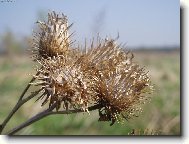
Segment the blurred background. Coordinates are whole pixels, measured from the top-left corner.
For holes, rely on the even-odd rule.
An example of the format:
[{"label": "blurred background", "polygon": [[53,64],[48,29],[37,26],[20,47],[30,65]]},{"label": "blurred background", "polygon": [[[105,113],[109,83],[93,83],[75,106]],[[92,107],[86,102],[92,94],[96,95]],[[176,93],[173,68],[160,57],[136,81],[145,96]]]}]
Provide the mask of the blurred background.
[{"label": "blurred background", "polygon": [[[163,135],[181,135],[180,125],[180,0],[118,0],[103,0],[99,1],[93,0],[82,0],[78,1],[74,0],[59,0],[55,1],[49,0],[30,0],[26,1],[22,0],[11,0],[13,1],[2,0],[0,3],[0,91],[0,124],[16,103],[20,95],[32,77],[28,74],[35,74],[35,64],[30,57],[28,50],[30,48],[29,41],[32,37],[32,32],[36,26],[35,22],[38,20],[42,21],[47,19],[47,13],[54,10],[58,13],[63,13],[67,15],[70,23],[74,23],[72,30],[75,34],[72,39],[76,40],[75,44],[83,44],[86,37],[88,42],[99,34],[103,38],[107,37],[116,38],[119,32],[118,43],[126,44],[126,50],[131,50],[135,56],[135,61],[146,68],[149,72],[152,82],[155,87],[155,91],[150,102],[143,106],[144,111],[139,117],[131,119],[123,124],[117,123],[110,127],[108,122],[98,122],[98,112],[91,112],[90,116],[89,114],[56,115],[47,117],[29,126],[16,134],[23,135],[116,135],[126,135],[134,129],[139,130],[149,129],[149,131],[156,131]],[[36,99],[23,106],[13,117],[5,130],[5,132],[23,122],[38,112],[42,110],[39,102],[34,103]]]}]

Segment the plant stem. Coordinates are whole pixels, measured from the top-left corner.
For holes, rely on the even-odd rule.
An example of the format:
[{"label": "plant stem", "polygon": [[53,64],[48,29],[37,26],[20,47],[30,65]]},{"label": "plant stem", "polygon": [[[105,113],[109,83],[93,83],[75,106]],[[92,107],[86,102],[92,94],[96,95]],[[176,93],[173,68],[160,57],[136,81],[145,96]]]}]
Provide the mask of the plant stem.
[{"label": "plant stem", "polygon": [[17,103],[9,114],[0,126],[0,135],[1,133],[8,122],[17,110],[25,103],[32,98],[38,94],[41,90],[39,90],[37,91],[32,93],[31,95],[24,99],[17,102]]},{"label": "plant stem", "polygon": [[0,134],[1,134],[4,128],[10,119],[18,109],[20,104],[19,105],[19,101],[14,107],[12,110],[3,122],[0,126]]},{"label": "plant stem", "polygon": [[[83,109],[76,109],[72,110],[60,111],[50,111],[49,113],[50,115],[55,114],[70,114],[74,113],[85,112]],[[92,111],[97,109],[101,107],[101,105],[100,104],[96,104],[96,105],[89,107],[88,106],[88,111]]]},{"label": "plant stem", "polygon": [[[36,78],[37,77],[33,77],[28,84],[22,93],[18,101],[21,101],[23,98],[25,94],[31,85],[30,83],[32,83]],[[37,72],[36,75],[37,76],[41,73],[39,72]]]},{"label": "plant stem", "polygon": [[[31,85],[30,83],[31,83],[37,78],[33,77],[28,84],[22,93],[18,101],[6,118],[0,126],[0,134],[1,134],[4,128],[11,118],[20,107],[29,100],[38,94],[40,91],[37,91],[31,94],[31,95],[24,99],[23,98],[25,94],[28,90]],[[36,76],[39,75],[39,72],[37,72]]]},{"label": "plant stem", "polygon": [[[56,103],[54,104],[49,108],[39,113],[28,120],[22,124],[15,128],[14,128],[7,133],[7,135],[13,135],[20,130],[26,127],[39,120],[49,115],[60,114],[69,114],[83,112],[85,111],[82,109],[78,109],[63,111],[51,111],[56,107]],[[93,106],[92,106],[87,109],[90,111],[95,110],[101,106],[98,104]]]},{"label": "plant stem", "polygon": [[39,113],[33,117],[31,118],[27,121],[15,128],[14,128],[7,133],[8,135],[12,135],[23,128],[35,122],[48,115],[50,111],[51,111],[57,106],[55,104],[53,105],[49,108]]}]

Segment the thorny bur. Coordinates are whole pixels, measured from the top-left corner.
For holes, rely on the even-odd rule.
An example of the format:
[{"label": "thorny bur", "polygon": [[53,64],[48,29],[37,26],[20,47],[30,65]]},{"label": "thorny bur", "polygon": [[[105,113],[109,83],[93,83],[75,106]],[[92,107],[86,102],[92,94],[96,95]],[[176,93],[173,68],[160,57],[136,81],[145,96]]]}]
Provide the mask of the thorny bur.
[{"label": "thorny bur", "polygon": [[41,94],[38,99],[43,99],[42,105],[49,104],[49,106],[56,103],[56,110],[65,109],[81,109],[88,112],[88,106],[99,104],[99,121],[112,121],[111,125],[115,123],[116,120],[121,121],[124,119],[128,119],[139,114],[141,110],[141,104],[145,103],[149,98],[149,95],[152,91],[152,87],[149,76],[146,71],[133,61],[134,56],[131,52],[126,52],[121,45],[116,44],[116,40],[112,39],[108,40],[101,40],[98,36],[96,44],[94,44],[94,40],[85,53],[79,49],[75,48],[71,45],[72,41],[68,31],[71,26],[69,26],[65,15],[60,16],[54,12],[48,15],[48,22],[39,22],[40,32],[36,34],[33,44],[34,52],[34,59],[38,62],[41,67],[36,70],[40,73],[37,77],[38,82],[32,84],[40,86]]}]

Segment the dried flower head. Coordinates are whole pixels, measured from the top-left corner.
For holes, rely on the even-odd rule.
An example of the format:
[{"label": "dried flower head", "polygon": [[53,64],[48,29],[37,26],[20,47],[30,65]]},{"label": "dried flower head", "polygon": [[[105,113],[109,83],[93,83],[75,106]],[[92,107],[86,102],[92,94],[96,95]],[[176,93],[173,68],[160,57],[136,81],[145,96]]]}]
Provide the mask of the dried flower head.
[{"label": "dried flower head", "polygon": [[91,102],[92,97],[91,99],[90,89],[92,88],[90,82],[88,81],[88,77],[87,73],[82,72],[80,66],[78,65],[73,65],[76,64],[72,61],[67,62],[65,56],[57,56],[59,57],[55,57],[47,59],[43,59],[40,63],[42,67],[36,70],[41,74],[35,77],[40,81],[32,84],[34,85],[40,85],[42,90],[42,94],[41,95],[38,99],[44,99],[42,106],[48,102],[49,102],[49,106],[56,103],[56,109],[59,110],[62,104],[64,109],[69,110],[67,109],[74,108],[81,108],[85,111],[87,111],[88,106]]},{"label": "dried flower head", "polygon": [[70,39],[70,37],[73,33],[71,34],[70,35],[68,31],[72,25],[68,25],[68,21],[66,16],[64,14],[60,15],[59,15],[54,12],[48,14],[48,21],[46,22],[37,21],[37,22],[39,25],[39,31],[35,33],[34,34],[34,38],[32,43],[34,58],[40,60],[38,59],[52,57],[54,56],[66,54],[66,53],[69,49],[70,46],[72,42]]},{"label": "dried flower head", "polygon": [[112,121],[112,125],[117,120],[119,121],[124,118],[127,119],[131,118],[133,116],[137,116],[141,110],[141,104],[145,103],[148,98],[145,94],[150,93],[152,89],[149,78],[147,72],[145,72],[144,68],[140,68],[138,65],[133,62],[134,55],[132,53],[126,52],[121,48],[121,46],[116,44],[114,40],[108,40],[99,43],[95,48],[91,48],[87,54],[88,60],[87,59],[88,65],[93,65],[93,72],[91,76],[91,81],[95,84],[94,89],[95,87],[94,93],[96,93],[96,101],[102,106],[99,110],[100,121]]}]

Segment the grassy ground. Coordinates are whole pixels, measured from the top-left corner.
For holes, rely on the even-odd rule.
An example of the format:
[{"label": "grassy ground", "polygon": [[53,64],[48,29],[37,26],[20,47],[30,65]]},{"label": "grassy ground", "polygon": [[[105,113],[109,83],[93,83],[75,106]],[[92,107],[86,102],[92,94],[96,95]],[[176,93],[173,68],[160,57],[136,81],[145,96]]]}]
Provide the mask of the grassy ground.
[{"label": "grassy ground", "polygon": [[[152,97],[151,103],[147,103],[144,107],[144,112],[138,117],[125,122],[125,124],[121,124],[117,123],[110,127],[108,122],[98,122],[98,113],[94,111],[90,115],[81,113],[82,114],[62,115],[50,116],[43,119],[27,127],[21,131],[16,134],[33,135],[105,135],[126,135],[134,129],[140,130],[149,129],[149,133],[152,130],[159,132],[164,135],[180,135],[180,59],[179,52],[166,53],[154,52],[136,52],[135,54],[136,60],[148,70],[156,89]],[[1,55],[0,60],[0,121],[1,123],[16,102],[19,96],[31,78],[28,74],[34,74],[34,63],[28,58],[24,56],[19,57],[2,57]],[[20,110],[16,114],[10,122],[4,132],[5,132],[24,121],[33,115],[41,110],[40,103],[32,101],[26,105]]]}]

